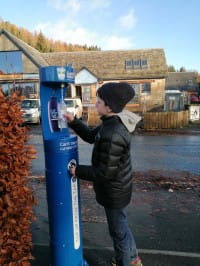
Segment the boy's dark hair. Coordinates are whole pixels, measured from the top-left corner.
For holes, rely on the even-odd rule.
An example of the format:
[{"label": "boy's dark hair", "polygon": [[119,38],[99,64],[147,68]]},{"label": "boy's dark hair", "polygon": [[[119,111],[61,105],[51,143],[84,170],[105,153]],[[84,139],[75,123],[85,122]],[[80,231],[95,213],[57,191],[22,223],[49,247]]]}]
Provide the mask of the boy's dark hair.
[{"label": "boy's dark hair", "polygon": [[101,98],[105,103],[108,107],[109,106],[114,113],[118,113],[122,111],[126,104],[134,97],[135,93],[134,89],[128,83],[124,82],[114,83],[116,82],[112,82],[102,85],[97,91],[97,96]]}]

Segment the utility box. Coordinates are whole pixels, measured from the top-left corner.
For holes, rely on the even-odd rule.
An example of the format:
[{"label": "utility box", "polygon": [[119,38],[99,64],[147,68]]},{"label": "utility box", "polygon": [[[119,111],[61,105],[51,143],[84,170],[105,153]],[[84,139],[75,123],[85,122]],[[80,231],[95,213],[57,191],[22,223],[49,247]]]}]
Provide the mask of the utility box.
[{"label": "utility box", "polygon": [[165,92],[165,98],[164,107],[164,111],[178,111],[183,110],[183,96],[179,90],[168,90],[166,91]]}]

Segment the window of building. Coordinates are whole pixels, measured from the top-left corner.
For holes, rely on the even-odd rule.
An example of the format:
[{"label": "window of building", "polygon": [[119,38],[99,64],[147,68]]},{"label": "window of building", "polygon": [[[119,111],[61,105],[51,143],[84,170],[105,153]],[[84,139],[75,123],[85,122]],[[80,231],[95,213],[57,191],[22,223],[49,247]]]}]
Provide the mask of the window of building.
[{"label": "window of building", "polygon": [[87,87],[83,87],[83,102],[91,102],[91,87],[89,86]]},{"label": "window of building", "polygon": [[128,70],[141,69],[148,68],[148,63],[147,59],[133,59],[129,60],[130,59],[126,60],[125,61],[125,69]]},{"label": "window of building", "polygon": [[188,80],[188,84],[189,86],[193,86],[193,80]]},{"label": "window of building", "polygon": [[64,94],[64,98],[71,98],[72,96],[72,86],[69,84],[68,83],[67,89],[66,89]]},{"label": "window of building", "polygon": [[1,82],[0,87],[3,91],[3,92],[7,97],[9,95],[13,88],[14,87],[13,84],[9,83],[11,84],[4,83],[2,83]]},{"label": "window of building", "polygon": [[3,91],[5,94],[6,95],[11,95],[12,92],[16,92],[16,90],[19,94],[20,95],[25,96],[27,98],[37,98],[39,97],[39,93],[38,84],[37,82],[34,82],[30,83],[0,83],[0,87],[2,87]]},{"label": "window of building", "polygon": [[134,98],[129,102],[132,103],[138,103],[139,99],[139,84],[130,84],[134,90],[135,91],[135,95]]},{"label": "window of building", "polygon": [[132,64],[134,69],[140,69],[141,67],[141,60],[132,60]]},{"label": "window of building", "polygon": [[142,83],[141,86],[141,94],[150,95],[151,93],[151,84],[149,83]]},{"label": "window of building", "polygon": [[143,69],[144,68],[148,68],[148,64],[147,59],[142,59],[141,62],[141,68]]},{"label": "window of building", "polygon": [[22,57],[22,52],[20,51],[4,51],[0,52],[0,74],[8,74],[17,73],[21,73],[23,72]]},{"label": "window of building", "polygon": [[75,86],[76,90],[76,96],[82,99],[82,90],[81,86]]}]

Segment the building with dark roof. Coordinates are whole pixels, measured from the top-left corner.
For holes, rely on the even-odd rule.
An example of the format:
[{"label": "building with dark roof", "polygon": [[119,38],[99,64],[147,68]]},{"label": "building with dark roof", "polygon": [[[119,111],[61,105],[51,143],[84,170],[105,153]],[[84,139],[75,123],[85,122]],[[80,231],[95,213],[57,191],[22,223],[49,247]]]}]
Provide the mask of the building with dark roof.
[{"label": "building with dark roof", "polygon": [[0,32],[0,85],[5,92],[9,93],[14,89],[18,89],[27,97],[39,97],[39,68],[43,66],[49,66],[53,65],[64,66],[68,64],[72,64],[75,71],[75,82],[67,93],[69,97],[80,96],[85,107],[94,105],[96,98],[96,91],[103,83],[111,81],[118,82],[125,81],[131,84],[135,90],[136,94],[135,100],[128,105],[131,110],[140,112],[163,106],[164,102],[165,88],[165,81],[168,75],[166,60],[164,50],[160,49],[121,50],[115,51],[93,51],[73,52],[41,53],[26,43],[16,37],[7,31],[3,29]]},{"label": "building with dark roof", "polygon": [[170,72],[169,71],[168,76],[166,79],[166,89],[169,90],[176,90],[192,92],[198,91],[199,87],[198,82],[198,73],[194,72]]}]

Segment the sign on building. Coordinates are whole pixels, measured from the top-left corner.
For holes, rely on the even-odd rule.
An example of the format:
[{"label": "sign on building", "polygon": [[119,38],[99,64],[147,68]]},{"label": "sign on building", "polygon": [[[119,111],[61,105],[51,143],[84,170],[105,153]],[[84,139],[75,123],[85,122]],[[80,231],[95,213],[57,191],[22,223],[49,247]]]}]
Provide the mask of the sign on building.
[{"label": "sign on building", "polygon": [[190,121],[195,121],[200,120],[200,105],[191,105],[190,108]]}]

